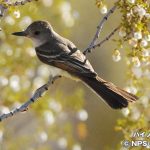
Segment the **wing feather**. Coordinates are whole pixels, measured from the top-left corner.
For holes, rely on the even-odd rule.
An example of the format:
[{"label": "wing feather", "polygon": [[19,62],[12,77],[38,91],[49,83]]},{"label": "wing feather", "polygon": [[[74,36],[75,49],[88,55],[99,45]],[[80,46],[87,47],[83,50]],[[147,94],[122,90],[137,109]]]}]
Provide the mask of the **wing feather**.
[{"label": "wing feather", "polygon": [[[41,61],[47,64],[52,65],[59,68],[63,69],[67,68],[66,71],[70,72],[69,71],[68,69],[70,68],[70,70],[74,70],[74,73],[77,74],[83,74],[83,73],[88,76],[94,75],[95,76],[96,74],[93,68],[90,63],[86,58],[84,54],[79,50],[76,47],[72,42],[66,39],[62,40],[56,41],[50,41],[46,43],[39,47],[36,47],[36,51],[37,55]],[[62,66],[66,66],[65,65],[67,66],[64,68],[62,68]],[[55,44],[52,43],[55,42]],[[57,63],[57,67],[56,65]]]}]

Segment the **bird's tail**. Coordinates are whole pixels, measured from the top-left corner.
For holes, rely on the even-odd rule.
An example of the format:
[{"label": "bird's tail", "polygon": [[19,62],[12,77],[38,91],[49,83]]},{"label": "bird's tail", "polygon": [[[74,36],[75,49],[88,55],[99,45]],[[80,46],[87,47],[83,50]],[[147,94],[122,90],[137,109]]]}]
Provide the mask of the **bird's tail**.
[{"label": "bird's tail", "polygon": [[101,97],[102,97],[107,104],[111,107],[115,109],[120,109],[126,107],[127,107],[129,102],[133,102],[137,100],[138,98],[134,95],[130,93],[129,93],[122,89],[116,86],[110,82],[108,82],[104,80],[97,76],[98,77],[86,77],[82,78],[82,82],[83,81],[91,88]]}]

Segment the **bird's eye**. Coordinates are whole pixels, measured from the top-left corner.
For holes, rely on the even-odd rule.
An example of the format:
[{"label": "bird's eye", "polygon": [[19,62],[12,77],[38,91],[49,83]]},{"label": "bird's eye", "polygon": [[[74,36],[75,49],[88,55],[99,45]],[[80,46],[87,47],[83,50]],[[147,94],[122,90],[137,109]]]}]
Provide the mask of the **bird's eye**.
[{"label": "bird's eye", "polygon": [[35,35],[39,35],[40,33],[40,31],[35,31],[34,33]]}]

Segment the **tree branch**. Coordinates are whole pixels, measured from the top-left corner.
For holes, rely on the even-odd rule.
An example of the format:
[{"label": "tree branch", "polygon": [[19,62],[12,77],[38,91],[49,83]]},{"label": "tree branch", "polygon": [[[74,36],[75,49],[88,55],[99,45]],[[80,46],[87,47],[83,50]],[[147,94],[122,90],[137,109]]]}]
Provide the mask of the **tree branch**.
[{"label": "tree branch", "polygon": [[3,121],[5,119],[13,116],[20,112],[23,112],[28,110],[28,106],[35,102],[41,97],[42,97],[42,94],[47,91],[51,84],[53,84],[55,80],[56,80],[62,76],[56,76],[52,77],[52,75],[49,79],[49,80],[46,84],[42,86],[38,89],[37,89],[31,98],[18,108],[16,108],[8,113],[6,114],[2,114],[0,117],[0,121]]},{"label": "tree branch", "polygon": [[117,6],[115,6],[117,5],[113,6],[103,18],[100,22],[98,26],[97,25],[97,30],[94,37],[92,41],[89,45],[85,50],[83,53],[85,55],[89,52],[90,53],[93,48],[92,48],[96,43],[96,42],[99,37],[101,31],[105,22],[108,18],[115,10]]},{"label": "tree branch", "polygon": [[37,0],[21,0],[23,1],[18,1],[10,3],[8,1],[8,6],[18,6],[23,5],[30,2],[35,1],[39,1]]},{"label": "tree branch", "polygon": [[3,17],[4,15],[4,14],[8,8],[8,7],[15,6],[13,7],[17,6],[24,5],[27,3],[34,1],[39,1],[37,0],[23,0],[21,1],[11,2],[7,2],[7,1],[2,3],[1,5],[0,3],[0,17]]},{"label": "tree branch", "polygon": [[101,41],[98,43],[92,46],[91,49],[95,49],[96,47],[100,47],[101,45],[107,41],[119,30],[121,26],[119,24],[119,26],[115,28],[112,32]]},{"label": "tree branch", "polygon": [[3,6],[5,5],[0,4],[0,17],[3,17],[5,12],[7,9],[7,7]]}]

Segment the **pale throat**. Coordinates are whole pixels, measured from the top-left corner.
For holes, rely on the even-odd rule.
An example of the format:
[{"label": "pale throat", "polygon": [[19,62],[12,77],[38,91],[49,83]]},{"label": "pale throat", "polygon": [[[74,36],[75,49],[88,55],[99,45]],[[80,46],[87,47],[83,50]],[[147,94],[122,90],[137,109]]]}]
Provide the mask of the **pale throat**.
[{"label": "pale throat", "polygon": [[31,38],[35,47],[38,47],[44,44],[45,42],[46,44],[47,39],[41,39],[43,40],[36,38]]}]

